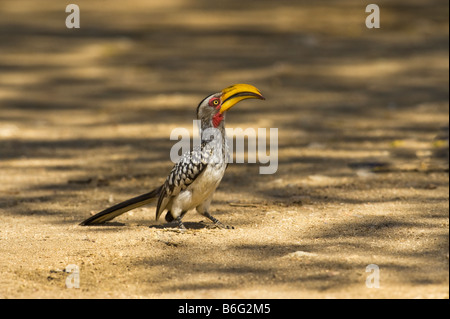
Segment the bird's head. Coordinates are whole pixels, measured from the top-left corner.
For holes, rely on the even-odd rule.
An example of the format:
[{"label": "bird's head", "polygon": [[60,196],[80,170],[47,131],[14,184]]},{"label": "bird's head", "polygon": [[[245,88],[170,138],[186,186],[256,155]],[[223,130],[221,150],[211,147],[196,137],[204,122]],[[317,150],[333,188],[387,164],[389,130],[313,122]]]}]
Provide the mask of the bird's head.
[{"label": "bird's head", "polygon": [[245,99],[265,99],[257,88],[248,84],[238,84],[227,87],[220,92],[208,96],[199,103],[197,110],[197,118],[202,121],[202,126],[204,125],[217,128],[223,122],[225,112],[232,108],[237,103]]}]

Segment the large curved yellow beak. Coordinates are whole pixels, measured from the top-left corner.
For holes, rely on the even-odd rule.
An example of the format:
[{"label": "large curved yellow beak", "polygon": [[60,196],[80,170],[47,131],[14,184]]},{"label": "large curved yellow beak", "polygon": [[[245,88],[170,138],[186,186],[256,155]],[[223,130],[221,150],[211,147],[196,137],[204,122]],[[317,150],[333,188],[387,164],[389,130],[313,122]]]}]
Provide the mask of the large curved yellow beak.
[{"label": "large curved yellow beak", "polygon": [[236,84],[226,88],[222,90],[221,103],[220,113],[223,113],[228,110],[232,107],[237,103],[245,99],[258,99],[265,100],[265,99],[257,88],[251,85],[247,84]]}]

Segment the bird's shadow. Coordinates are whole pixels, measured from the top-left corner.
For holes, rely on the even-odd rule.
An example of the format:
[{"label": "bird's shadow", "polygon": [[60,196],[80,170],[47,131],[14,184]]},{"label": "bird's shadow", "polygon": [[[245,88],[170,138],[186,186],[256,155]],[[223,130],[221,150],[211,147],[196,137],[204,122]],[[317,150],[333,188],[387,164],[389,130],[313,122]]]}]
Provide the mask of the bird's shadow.
[{"label": "bird's shadow", "polygon": [[[203,222],[183,222],[183,223],[187,230],[194,230],[210,228],[214,228],[214,225],[209,225]],[[172,223],[158,224],[148,226],[149,228],[156,229],[178,230],[180,230],[178,224],[179,223],[174,222],[170,222]]]},{"label": "bird's shadow", "polygon": [[[203,229],[216,228],[213,224],[209,225],[203,222],[185,222],[183,223],[187,230],[196,230]],[[148,227],[152,229],[180,230],[178,225],[175,221],[170,223],[150,225]],[[95,228],[99,227],[103,228],[116,227],[125,227],[129,224],[118,222],[106,222],[106,223],[87,226],[88,228],[95,227]]]}]

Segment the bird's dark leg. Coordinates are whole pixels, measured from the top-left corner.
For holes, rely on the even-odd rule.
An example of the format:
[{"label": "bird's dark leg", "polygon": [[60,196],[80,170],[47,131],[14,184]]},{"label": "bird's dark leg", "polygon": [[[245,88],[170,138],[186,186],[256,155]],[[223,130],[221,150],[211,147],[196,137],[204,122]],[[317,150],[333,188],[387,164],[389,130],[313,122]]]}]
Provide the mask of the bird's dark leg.
[{"label": "bird's dark leg", "polygon": [[176,218],[177,223],[178,221],[178,226],[181,231],[182,231],[186,230],[186,228],[182,222],[181,218],[182,220],[182,217],[180,216]]},{"label": "bird's dark leg", "polygon": [[176,220],[178,224],[179,229],[182,230],[187,230],[182,222],[182,218],[185,214],[187,212],[182,212],[182,214],[178,217],[175,219],[174,218],[171,213],[172,212],[168,211],[165,216],[165,220],[170,223],[171,222],[173,221]]},{"label": "bird's dark leg", "polygon": [[234,229],[234,227],[232,226],[226,225],[222,223],[217,219],[211,215],[206,211],[201,214],[206,217],[212,221],[217,227],[227,229]]}]

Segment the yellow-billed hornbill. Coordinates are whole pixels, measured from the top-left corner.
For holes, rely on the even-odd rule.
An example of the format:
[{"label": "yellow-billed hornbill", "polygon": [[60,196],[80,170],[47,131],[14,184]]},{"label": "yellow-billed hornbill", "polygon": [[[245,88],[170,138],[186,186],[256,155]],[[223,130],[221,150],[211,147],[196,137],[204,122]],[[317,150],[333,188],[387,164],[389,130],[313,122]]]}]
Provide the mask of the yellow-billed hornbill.
[{"label": "yellow-billed hornbill", "polygon": [[197,118],[201,124],[201,144],[183,155],[170,172],[164,184],[148,193],[130,199],[110,207],[83,221],[80,225],[92,225],[101,224],[135,208],[145,205],[157,199],[156,218],[158,220],[163,211],[168,210],[164,219],[168,222],[176,220],[180,229],[185,229],[181,219],[189,210],[196,209],[198,213],[208,218],[218,227],[229,228],[208,213],[213,194],[221,180],[227,167],[227,158],[228,154],[224,124],[225,112],[242,100],[251,98],[264,99],[259,90],[250,84],[237,84],[226,88],[220,92],[208,96],[200,102],[197,108]]}]

